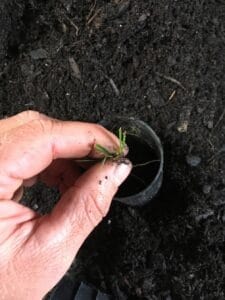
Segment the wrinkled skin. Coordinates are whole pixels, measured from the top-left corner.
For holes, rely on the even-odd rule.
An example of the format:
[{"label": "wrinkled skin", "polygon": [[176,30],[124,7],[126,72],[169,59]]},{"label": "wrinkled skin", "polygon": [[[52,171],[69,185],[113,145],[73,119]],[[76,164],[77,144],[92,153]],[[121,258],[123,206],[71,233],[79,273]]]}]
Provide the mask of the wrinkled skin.
[{"label": "wrinkled skin", "polygon": [[[94,144],[98,143],[108,148],[114,148],[118,146],[118,138],[99,125],[79,122],[65,122],[49,118],[37,112],[27,111],[7,119],[0,120],[0,299],[9,300],[42,299],[47,292],[59,281],[68,269],[80,247],[89,234],[108,212],[111,201],[119,186],[123,182],[130,172],[131,164],[118,164],[110,162],[103,164],[99,163],[91,167],[81,175],[74,159],[88,156],[96,157],[100,154],[94,152]],[[41,216],[32,210],[23,206],[19,202],[24,187],[33,185],[37,180],[41,180],[49,186],[57,186],[62,194],[61,199],[50,214]]]}]

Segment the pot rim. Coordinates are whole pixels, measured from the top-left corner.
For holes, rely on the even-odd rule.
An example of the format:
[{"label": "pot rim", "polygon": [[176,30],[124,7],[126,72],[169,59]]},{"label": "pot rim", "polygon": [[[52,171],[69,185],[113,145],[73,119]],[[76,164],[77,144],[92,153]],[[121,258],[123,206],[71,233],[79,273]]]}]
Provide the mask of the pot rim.
[{"label": "pot rim", "polygon": [[[152,182],[145,188],[141,191],[137,193],[130,196],[124,197],[114,197],[114,200],[121,202],[127,205],[134,206],[142,206],[146,204],[154,198],[158,192],[162,184],[163,177],[164,159],[164,153],[160,138],[157,135],[153,129],[145,122],[133,117],[116,116],[109,119],[108,121],[104,119],[101,123],[103,125],[110,122],[110,120],[119,120],[133,124],[137,124],[139,130],[147,132],[151,141],[154,145],[154,149],[157,153],[157,155],[160,161],[159,165],[158,170]],[[144,140],[151,146],[148,140]]]}]

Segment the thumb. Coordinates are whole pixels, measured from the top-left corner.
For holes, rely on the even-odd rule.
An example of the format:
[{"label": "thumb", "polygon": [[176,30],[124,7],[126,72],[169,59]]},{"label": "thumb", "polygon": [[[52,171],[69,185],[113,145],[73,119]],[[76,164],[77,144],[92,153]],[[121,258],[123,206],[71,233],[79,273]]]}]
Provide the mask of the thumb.
[{"label": "thumb", "polygon": [[128,159],[119,164],[116,162],[108,162],[104,164],[97,164],[84,173],[76,182],[74,186],[69,189],[63,196],[49,217],[51,219],[51,223],[54,227],[55,231],[54,236],[58,232],[67,239],[73,238],[78,248],[82,244],[89,234],[103,218],[108,212],[111,202],[119,187],[130,173],[132,166]]},{"label": "thumb", "polygon": [[84,173],[76,182],[74,186],[69,189],[63,196],[50,215],[44,216],[36,227],[34,239],[39,241],[44,247],[43,253],[39,252],[39,261],[46,272],[42,276],[43,282],[43,286],[50,289],[66,272],[73,260],[80,247],[89,234],[108,212],[112,200],[120,185],[130,173],[132,166],[129,160],[119,164],[115,162],[108,162],[104,164],[97,164]]}]

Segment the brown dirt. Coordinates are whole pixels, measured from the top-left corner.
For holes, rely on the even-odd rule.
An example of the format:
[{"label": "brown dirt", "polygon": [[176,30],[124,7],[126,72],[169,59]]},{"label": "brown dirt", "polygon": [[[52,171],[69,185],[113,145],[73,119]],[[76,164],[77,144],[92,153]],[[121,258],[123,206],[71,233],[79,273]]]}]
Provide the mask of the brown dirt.
[{"label": "brown dirt", "polygon": [[[225,241],[225,205],[224,134],[225,68],[224,57],[225,35],[225,1],[172,1],[162,0],[98,1],[89,19],[89,14],[94,1],[51,0],[45,1],[25,0],[17,7],[14,1],[3,1],[0,5],[0,26],[1,45],[0,50],[0,117],[11,115],[26,109],[35,109],[61,119],[72,120],[98,121],[112,115],[134,116],[148,122],[159,135],[164,145],[166,160],[164,185],[160,194],[149,206],[142,209],[134,209],[114,202],[109,214],[84,245],[70,273],[77,280],[84,279],[111,293],[119,299],[224,299],[225,261],[224,251]],[[48,202],[41,200],[47,193],[38,187],[31,192],[31,205],[38,204],[41,211],[46,212],[54,202],[54,194],[48,193]],[[189,154],[201,157],[201,163],[195,168],[187,164],[185,157]],[[37,52],[30,51],[41,49]]]}]

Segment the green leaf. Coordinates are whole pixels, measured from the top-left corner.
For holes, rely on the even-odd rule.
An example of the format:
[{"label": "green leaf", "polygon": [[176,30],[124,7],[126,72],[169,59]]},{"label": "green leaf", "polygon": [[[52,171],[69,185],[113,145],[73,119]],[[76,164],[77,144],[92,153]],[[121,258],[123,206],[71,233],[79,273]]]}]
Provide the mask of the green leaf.
[{"label": "green leaf", "polygon": [[122,141],[122,134],[123,136],[122,128],[120,126],[118,133],[119,140]]},{"label": "green leaf", "polygon": [[95,150],[102,154],[103,158],[102,162],[103,164],[105,163],[107,159],[112,159],[117,160],[123,156],[124,149],[126,145],[126,132],[122,130],[121,126],[118,131],[119,145],[119,147],[113,152],[109,151],[108,149],[104,147],[99,144],[96,144],[95,146]]},{"label": "green leaf", "polygon": [[126,145],[126,131],[124,131],[123,134],[122,143],[123,141],[123,149]]},{"label": "green leaf", "polygon": [[105,155],[107,157],[112,157],[113,155],[113,153],[112,153],[104,147],[99,144],[96,144],[95,147],[96,150],[101,154]]}]

